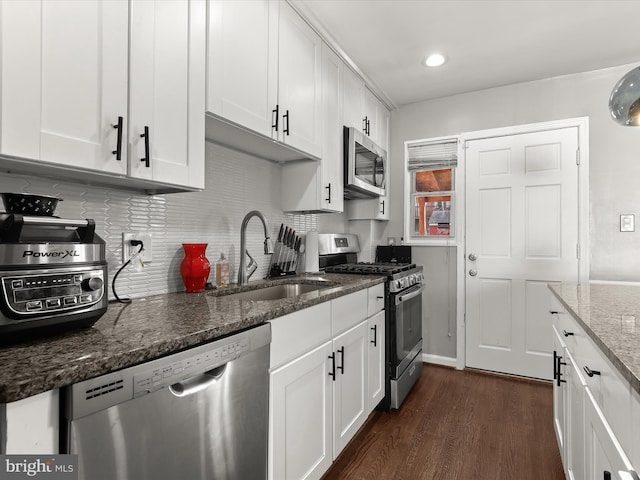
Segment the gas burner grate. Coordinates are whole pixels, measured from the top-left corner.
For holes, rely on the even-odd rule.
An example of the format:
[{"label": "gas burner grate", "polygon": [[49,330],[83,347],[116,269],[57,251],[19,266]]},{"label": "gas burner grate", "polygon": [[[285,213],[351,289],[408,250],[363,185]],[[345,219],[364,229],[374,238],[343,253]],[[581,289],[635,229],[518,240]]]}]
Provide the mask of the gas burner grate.
[{"label": "gas burner grate", "polygon": [[415,264],[405,263],[407,264],[389,263],[380,263],[358,262],[360,263],[343,264],[339,265],[329,266],[325,269],[327,273],[340,273],[367,274],[391,275],[415,268]]}]

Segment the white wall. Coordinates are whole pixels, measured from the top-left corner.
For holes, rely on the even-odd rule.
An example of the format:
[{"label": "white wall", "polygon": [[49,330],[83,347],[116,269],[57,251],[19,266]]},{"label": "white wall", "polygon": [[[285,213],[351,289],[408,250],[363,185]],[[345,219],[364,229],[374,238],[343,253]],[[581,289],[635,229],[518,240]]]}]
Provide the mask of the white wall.
[{"label": "white wall", "polygon": [[619,233],[619,214],[624,213],[640,214],[640,128],[622,127],[613,122],[608,111],[608,100],[613,87],[621,77],[637,65],[627,65],[596,71],[507,86],[459,95],[404,106],[392,113],[392,218],[385,232],[387,236],[401,236],[403,228],[403,143],[408,140],[458,134],[477,130],[585,116],[589,117],[590,139],[590,201],[591,279],[640,281],[640,227],[633,233]]},{"label": "white wall", "polygon": [[[637,65],[633,64],[452,96],[404,106],[392,113],[391,154],[392,161],[391,216],[383,236],[403,236],[403,169],[404,141],[451,135],[493,128],[578,117],[589,117],[590,181],[590,279],[640,281],[640,226],[632,233],[619,233],[619,214],[624,213],[636,213],[636,223],[640,221],[640,128],[622,127],[613,122],[608,111],[608,101],[612,88],[622,76]],[[424,351],[429,354],[456,357],[455,344],[447,334],[447,326],[455,312],[454,303],[446,316],[448,300],[424,294],[425,309],[423,324],[425,332]],[[427,269],[446,273],[441,283],[451,285],[452,278],[442,267],[445,249],[427,252],[428,247],[414,247],[414,258]],[[433,308],[437,314],[428,312]]]},{"label": "white wall", "polygon": [[[122,263],[121,232],[149,232],[152,236],[153,261],[139,273],[129,267],[117,278],[117,295],[135,297],[184,290],[178,267],[183,257],[182,243],[208,243],[207,257],[213,265],[223,251],[231,263],[231,281],[236,282],[239,259],[240,227],[244,214],[255,209],[262,211],[269,221],[272,239],[276,238],[281,222],[301,233],[317,228],[317,215],[287,215],[281,211],[281,167],[277,164],[206,142],[206,190],[196,192],[150,196],[119,189],[90,186],[29,176],[23,176],[4,173],[0,174],[0,192],[22,192],[55,195],[63,198],[56,211],[57,215],[66,218],[91,218],[96,220],[96,231],[107,243],[107,257],[110,280]],[[267,272],[269,257],[263,254],[264,229],[258,218],[252,218],[248,226],[247,248],[259,264],[259,268],[251,280],[263,278]]]}]

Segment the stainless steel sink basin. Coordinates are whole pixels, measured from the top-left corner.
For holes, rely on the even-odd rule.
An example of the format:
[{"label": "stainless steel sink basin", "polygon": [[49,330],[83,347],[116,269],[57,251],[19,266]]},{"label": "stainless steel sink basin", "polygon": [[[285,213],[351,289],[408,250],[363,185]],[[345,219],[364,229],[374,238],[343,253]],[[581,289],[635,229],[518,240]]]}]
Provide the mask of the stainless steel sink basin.
[{"label": "stainless steel sink basin", "polygon": [[324,284],[298,283],[275,285],[237,293],[229,294],[229,298],[244,300],[263,301],[278,300],[293,297],[307,293],[321,290],[333,286],[333,283],[329,282]]}]

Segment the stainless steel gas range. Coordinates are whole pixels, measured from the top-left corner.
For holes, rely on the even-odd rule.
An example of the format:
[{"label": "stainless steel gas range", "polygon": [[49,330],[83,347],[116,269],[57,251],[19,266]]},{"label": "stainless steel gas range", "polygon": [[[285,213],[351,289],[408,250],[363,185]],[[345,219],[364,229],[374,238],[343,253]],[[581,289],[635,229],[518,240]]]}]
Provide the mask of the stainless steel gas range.
[{"label": "stainless steel gas range", "polygon": [[360,250],[357,236],[350,234],[319,234],[319,267],[329,273],[348,273],[364,275],[368,274],[385,276],[386,339],[386,395],[378,407],[382,409],[399,408],[420,375],[422,368],[422,292],[424,288],[423,268],[410,262],[410,248],[402,249],[402,254],[397,258],[388,253],[393,250],[383,246],[377,248],[376,263],[357,262],[357,254]]}]

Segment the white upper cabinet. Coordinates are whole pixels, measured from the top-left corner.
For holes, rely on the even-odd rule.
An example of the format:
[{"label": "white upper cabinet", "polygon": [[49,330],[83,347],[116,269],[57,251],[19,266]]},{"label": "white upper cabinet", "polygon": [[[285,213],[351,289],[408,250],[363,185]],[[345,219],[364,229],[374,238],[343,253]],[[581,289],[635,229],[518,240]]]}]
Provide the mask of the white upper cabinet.
[{"label": "white upper cabinet", "polygon": [[126,130],[121,131],[121,150],[117,153],[118,129],[118,118],[122,117],[121,129],[126,129],[127,103],[128,36],[128,2],[71,1],[5,1],[0,4],[0,30],[2,50],[2,96],[1,141],[0,150],[2,154],[58,164],[119,174],[126,174]]},{"label": "white upper cabinet", "polygon": [[282,209],[288,212],[342,212],[344,204],[343,193],[342,111],[343,99],[343,89],[342,78],[344,67],[342,60],[325,44],[323,44],[322,59],[322,93],[323,145],[321,162],[309,161],[289,162],[282,167]]},{"label": "white upper cabinet", "polygon": [[[94,1],[48,0],[27,2],[3,1],[0,5],[0,31],[2,48],[1,121],[0,154],[23,160],[23,164],[6,157],[2,161],[12,163],[16,172],[22,166],[33,171],[35,162],[48,166],[47,174],[61,172],[70,178],[99,178],[101,182],[143,186],[168,185],[192,188],[204,188],[204,136],[206,17],[205,0],[175,1]],[[63,170],[48,167],[57,165],[72,168]],[[142,137],[146,127],[150,135]]]},{"label": "white upper cabinet", "polygon": [[211,2],[209,25],[209,77],[207,99],[207,111],[248,129],[279,141],[316,158],[320,158],[322,151],[321,57],[322,41],[312,29],[286,2],[270,1],[222,1]]},{"label": "white upper cabinet", "polygon": [[204,122],[205,84],[206,6],[204,1],[161,0],[157,1],[135,1],[131,3],[130,86],[129,151],[129,174],[133,177],[204,189]]},{"label": "white upper cabinet", "polygon": [[278,129],[278,138],[285,143],[317,157],[322,156],[322,93],[321,86],[322,42],[320,38],[298,14],[285,2],[278,2],[280,6],[279,27],[279,48],[278,107],[281,124]]},{"label": "white upper cabinet", "polygon": [[278,76],[277,54],[278,50],[278,4],[264,0],[227,1],[209,1],[209,24],[207,110],[212,113],[266,136],[272,136],[272,123],[275,124],[275,109],[278,96],[277,82]]},{"label": "white upper cabinet", "polygon": [[348,127],[353,127],[364,133],[366,128],[365,111],[365,83],[349,68],[345,66],[344,73],[344,125]]}]

